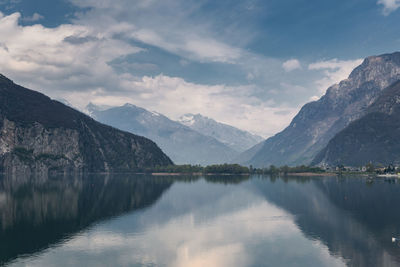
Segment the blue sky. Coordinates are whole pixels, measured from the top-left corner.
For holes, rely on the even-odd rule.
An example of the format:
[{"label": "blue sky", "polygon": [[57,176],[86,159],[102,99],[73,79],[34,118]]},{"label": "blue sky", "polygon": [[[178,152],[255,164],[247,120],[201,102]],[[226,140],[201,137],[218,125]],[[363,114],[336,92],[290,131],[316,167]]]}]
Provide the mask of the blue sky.
[{"label": "blue sky", "polygon": [[89,101],[106,105],[118,105],[128,102],[163,113],[174,119],[185,113],[199,113],[267,137],[284,128],[302,105],[321,96],[329,86],[347,77],[351,70],[367,56],[398,51],[400,44],[400,0],[293,0],[289,1],[275,0],[221,0],[217,1],[199,0],[40,0],[0,0],[0,72],[21,84],[43,92],[55,98],[63,98],[79,108],[84,108]]}]

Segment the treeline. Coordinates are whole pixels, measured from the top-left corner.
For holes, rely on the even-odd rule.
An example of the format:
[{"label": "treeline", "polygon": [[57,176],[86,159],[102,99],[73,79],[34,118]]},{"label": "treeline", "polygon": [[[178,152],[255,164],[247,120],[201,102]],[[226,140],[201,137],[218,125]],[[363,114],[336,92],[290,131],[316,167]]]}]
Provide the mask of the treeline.
[{"label": "treeline", "polygon": [[248,167],[242,166],[238,164],[224,164],[220,165],[211,165],[204,168],[204,173],[220,173],[239,174],[247,174],[251,173],[250,169]]},{"label": "treeline", "polygon": [[312,167],[303,165],[294,167],[285,166],[279,167],[272,165],[268,168],[257,168],[242,166],[238,164],[219,164],[211,165],[204,167],[200,165],[193,165],[188,164],[184,165],[172,165],[161,167],[157,167],[153,169],[147,170],[148,172],[169,173],[191,173],[214,174],[253,174],[284,175],[290,173],[321,173],[326,172],[322,169],[317,167]]},{"label": "treeline", "polygon": [[260,169],[260,168],[253,169],[250,165],[251,173],[258,174],[278,175],[280,174],[285,175],[291,173],[322,173],[326,171],[318,167],[313,167],[304,165],[292,167],[287,166],[287,165],[279,167],[277,167],[273,165],[272,165],[268,168],[264,168]]},{"label": "treeline", "polygon": [[213,174],[249,174],[251,173],[249,168],[238,164],[227,164],[211,165],[204,167],[200,165],[191,165],[188,164],[184,165],[171,165],[164,167],[157,167],[149,171],[152,172],[167,173],[192,173]]}]

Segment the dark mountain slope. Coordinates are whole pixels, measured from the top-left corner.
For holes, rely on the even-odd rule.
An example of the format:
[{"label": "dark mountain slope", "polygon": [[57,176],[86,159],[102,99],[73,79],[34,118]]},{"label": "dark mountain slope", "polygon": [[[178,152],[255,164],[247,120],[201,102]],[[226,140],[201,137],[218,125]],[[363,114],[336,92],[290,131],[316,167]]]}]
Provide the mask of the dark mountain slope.
[{"label": "dark mountain slope", "polygon": [[328,165],[336,166],[341,164],[352,166],[361,166],[370,163],[387,165],[393,163],[400,165],[400,81],[396,83],[384,90],[381,95],[367,110],[366,115],[350,124],[350,125],[336,135],[321,152],[317,155],[311,164]]},{"label": "dark mountain slope", "polygon": [[93,172],[102,171],[125,171],[143,167],[148,167],[171,164],[172,162],[157,146],[154,142],[145,138],[124,132],[97,122],[91,118],[44,95],[17,85],[4,76],[0,76],[0,171],[11,171],[16,169],[41,170],[55,170],[62,171],[74,169]]}]

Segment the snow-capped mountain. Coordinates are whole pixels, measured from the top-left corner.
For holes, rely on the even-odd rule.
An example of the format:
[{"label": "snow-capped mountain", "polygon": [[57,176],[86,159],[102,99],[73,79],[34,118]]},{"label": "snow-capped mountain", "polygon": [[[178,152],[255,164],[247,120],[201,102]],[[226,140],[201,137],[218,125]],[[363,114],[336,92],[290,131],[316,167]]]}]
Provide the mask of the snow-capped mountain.
[{"label": "snow-capped mountain", "polygon": [[242,152],[261,142],[263,138],[232,126],[218,122],[210,118],[203,116],[200,114],[185,114],[179,118],[179,122],[204,135],[212,137],[223,143],[233,149],[239,152]]},{"label": "snow-capped mountain", "polygon": [[134,105],[126,104],[123,106],[105,109],[92,104],[89,104],[86,108],[88,113],[98,121],[129,132],[144,136],[156,142],[165,153],[177,164],[199,164],[204,165],[229,162],[239,154],[233,149],[212,137],[204,135],[178,122],[172,120],[163,115],[156,112],[152,112]]}]

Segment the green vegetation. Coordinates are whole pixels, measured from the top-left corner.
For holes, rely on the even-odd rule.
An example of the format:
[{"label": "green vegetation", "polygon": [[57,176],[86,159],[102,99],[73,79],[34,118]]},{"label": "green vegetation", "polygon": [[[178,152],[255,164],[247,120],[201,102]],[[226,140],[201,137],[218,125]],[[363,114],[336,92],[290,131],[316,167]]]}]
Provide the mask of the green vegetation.
[{"label": "green vegetation", "polygon": [[218,165],[210,165],[205,167],[198,165],[171,165],[164,167],[157,167],[153,169],[147,169],[143,172],[173,173],[190,173],[213,174],[261,174],[276,175],[280,174],[285,175],[289,173],[322,173],[326,172],[322,169],[317,167],[310,167],[305,165],[293,167],[286,166],[278,167],[272,165],[268,168],[259,169],[251,167],[242,166],[238,164],[220,164]]},{"label": "green vegetation", "polygon": [[204,168],[200,165],[192,165],[186,164],[184,165],[174,165],[162,166],[158,166],[154,168],[144,170],[146,171],[144,172],[150,172],[169,173],[202,173]]},{"label": "green vegetation", "polygon": [[375,171],[375,168],[373,164],[372,163],[368,163],[366,166],[366,170],[367,172],[371,172],[371,173]]},{"label": "green vegetation", "polygon": [[214,174],[251,174],[250,169],[247,167],[241,166],[237,164],[223,164],[219,165],[212,165],[204,167],[200,165],[171,165],[164,167],[157,167],[153,169],[147,169],[146,172],[172,173],[191,173]]},{"label": "green vegetation", "polygon": [[250,169],[253,171],[251,173],[259,174],[263,174],[276,175],[281,174],[285,175],[291,173],[323,173],[326,171],[318,167],[313,167],[302,165],[300,166],[290,167],[286,165],[285,166],[277,167],[273,165],[272,164],[269,168],[257,169],[253,169],[250,165]]},{"label": "green vegetation", "polygon": [[250,173],[250,169],[247,167],[242,166],[237,164],[224,164],[220,165],[211,165],[204,168],[204,173],[219,173],[240,174],[248,174]]},{"label": "green vegetation", "polygon": [[[303,165],[300,166],[290,167],[286,165],[279,167],[272,165],[268,168],[256,168],[243,166],[236,164],[228,164],[210,165],[204,167],[200,165],[191,165],[187,164],[185,165],[179,165],[159,166],[155,168],[152,168],[137,170],[138,172],[153,173],[164,173],[193,174],[234,174],[238,175],[247,174],[253,174],[277,176],[285,176],[289,174],[300,174],[304,173],[321,174],[328,172],[320,167],[315,167]],[[395,173],[397,169],[392,164],[387,167],[378,167],[371,164],[367,164],[364,172],[359,168],[358,170],[354,170],[347,167],[347,168],[342,165],[337,166],[336,168],[332,168],[331,172],[339,174],[350,174],[354,173],[358,174],[367,172],[368,173]]]}]

